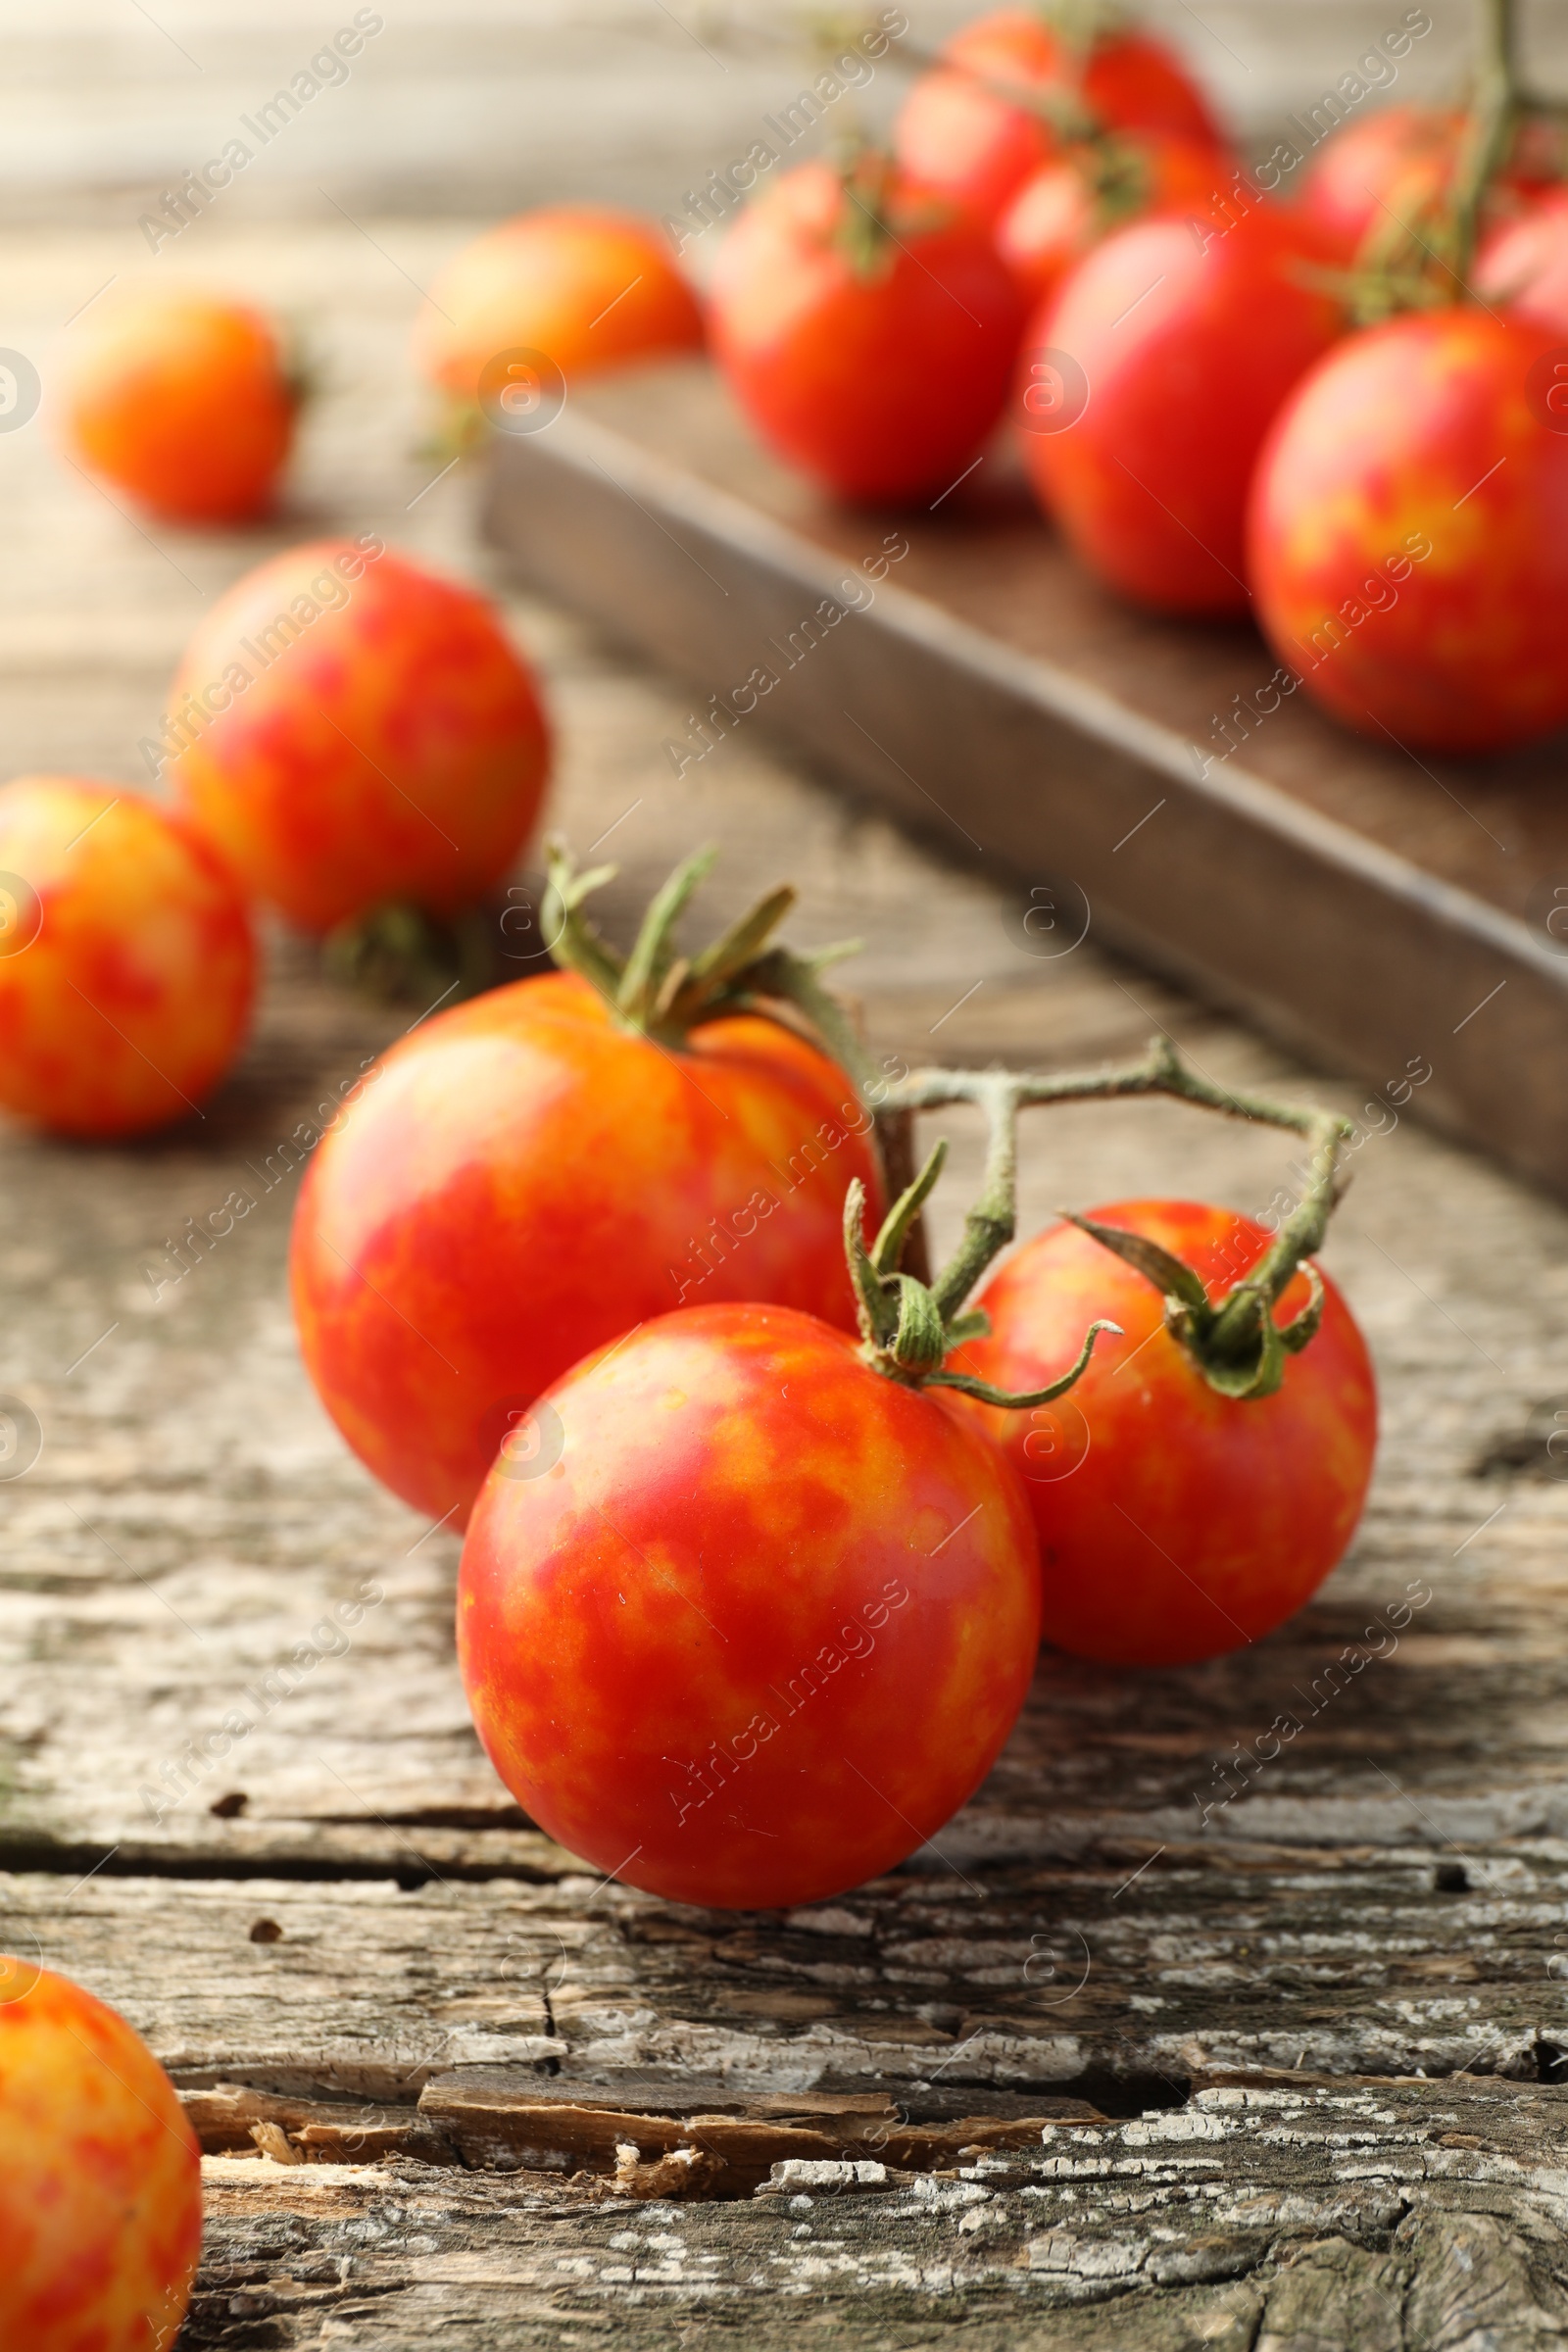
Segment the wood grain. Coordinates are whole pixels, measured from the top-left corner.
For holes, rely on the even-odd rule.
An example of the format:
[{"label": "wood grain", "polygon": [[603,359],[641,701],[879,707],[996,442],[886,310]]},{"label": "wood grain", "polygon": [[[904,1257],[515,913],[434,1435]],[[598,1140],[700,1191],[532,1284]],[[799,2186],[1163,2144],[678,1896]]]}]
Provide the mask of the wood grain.
[{"label": "wood grain", "polygon": [[[100,1991],[142,2031],[230,2151],[208,2157],[209,2246],[191,2345],[491,2348],[817,2332],[829,2343],[1076,2346],[1540,2345],[1564,2331],[1560,2062],[1568,1774],[1564,1759],[1564,1490],[1545,1446],[1563,1401],[1568,1222],[1559,1208],[1406,1122],[1366,1139],[1328,1254],[1376,1348],[1387,1421],[1374,1501],[1350,1558],[1311,1610],[1269,1643],[1191,1674],[1119,1678],[1048,1657],[1016,1738],[976,1801],[907,1869],[804,1918],[722,1918],[604,1886],[516,1815],[472,1740],[450,1653],[455,1545],[379,1494],[343,1449],[302,1379],[282,1289],[290,1185],[275,1183],[230,1238],[155,1299],[144,1269],[409,1019],[338,996],[281,940],[255,1047],[205,1121],[136,1150],[92,1153],[4,1132],[0,1389],[37,1413],[43,1451],[0,1490],[0,1911],[4,1940]],[[724,851],[706,912],[715,926],[784,872],[804,886],[795,939],[864,938],[847,974],[880,1052],[1070,1063],[1134,1054],[1160,1025],[1218,1076],[1365,1102],[1088,941],[1057,963],[1026,954],[1009,877],[940,861],[829,792],[758,731],[677,783],[661,744],[683,725],[687,696],[545,607],[511,598],[511,618],[546,672],[563,741],[556,821],[623,865],[606,913],[618,931],[675,858],[710,837]],[[350,224],[263,238],[216,221],[199,267],[272,299],[305,290],[332,364],[289,515],[248,537],[142,536],[27,431],[0,444],[15,558],[0,585],[0,693],[13,761],[146,782],[135,750],[203,599],[289,536],[375,526],[429,560],[473,568],[468,483],[409,455],[416,419],[399,356],[415,293]],[[913,2183],[638,2201],[602,2171],[471,2169],[520,2143],[482,2118],[458,2165],[429,2162],[458,2099],[690,2121],[719,2111],[844,2138],[846,2114],[1011,2123],[1072,2098],[1106,2117],[979,2171],[956,2149]],[[1157,1187],[1262,1208],[1281,1178],[1274,1142],[1158,1104],[1042,1116],[1027,1127],[1023,1223]],[[40,340],[124,258],[112,236],[43,229],[9,244],[0,271],[16,341]],[[1390,1656],[1331,1674],[1413,1582],[1431,1590]],[[293,1683],[222,1755],[189,1753],[285,1664]],[[937,1233],[950,1239],[979,1162],[973,1125],[958,1119]],[[369,223],[416,276],[451,231]],[[1301,1731],[1261,1772],[1235,1763],[1288,1707]],[[1213,2103],[1235,2068],[1278,2104]],[[306,2163],[263,2157],[251,2127],[272,2127]],[[669,2134],[648,2131],[635,2163],[657,2169]]]}]

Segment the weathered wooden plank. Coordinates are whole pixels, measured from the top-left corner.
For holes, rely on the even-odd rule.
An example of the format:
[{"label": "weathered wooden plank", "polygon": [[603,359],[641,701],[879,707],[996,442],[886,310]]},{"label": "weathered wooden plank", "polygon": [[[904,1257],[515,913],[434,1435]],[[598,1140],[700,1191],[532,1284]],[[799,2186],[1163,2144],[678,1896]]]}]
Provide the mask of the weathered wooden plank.
[{"label": "weathered wooden plank", "polygon": [[1353,2076],[1467,2073],[1566,2080],[1562,1936],[1568,1846],[1520,1841],[1499,1852],[1333,1852],[1316,1871],[1280,1849],[1086,1859],[1071,1869],[901,1874],[811,1912],[735,1916],[679,1909],[583,1876],[547,1885],[220,1883],[10,1876],[2,1885],[7,1938],[121,2007],[186,2087],[233,2083],[304,2098],[414,2099],[435,2073],[525,2063],[585,2088],[624,2080],[677,2087],[692,2074],[749,2094],[940,2088],[1078,2096],[1110,2111],[1182,2101],[1193,2080],[1217,2067],[1265,2066]]},{"label": "weathered wooden plank", "polygon": [[1416,2085],[1212,2086],[1183,2112],[1093,2127],[1048,2127],[1039,2152],[1008,2151],[869,2193],[793,2176],[775,2193],[719,2205],[639,2204],[590,2186],[405,2167],[281,2166],[244,2157],[207,2159],[210,2249],[188,2341],[220,2344],[236,2323],[270,2324],[276,2346],[357,2343],[401,2349],[434,2327],[460,2348],[603,2337],[650,2345],[746,2334],[766,2346],[785,2343],[806,2321],[825,2343],[922,2342],[934,2328],[964,2345],[1221,2347],[1523,2345],[1559,2340],[1568,2326],[1563,2230],[1564,2093],[1458,2082]]}]

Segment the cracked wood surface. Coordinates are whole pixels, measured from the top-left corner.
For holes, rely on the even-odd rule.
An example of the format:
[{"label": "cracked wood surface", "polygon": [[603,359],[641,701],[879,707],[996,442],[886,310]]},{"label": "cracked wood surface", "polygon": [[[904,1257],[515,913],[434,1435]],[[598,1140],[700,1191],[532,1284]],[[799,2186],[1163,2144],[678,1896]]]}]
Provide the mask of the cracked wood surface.
[{"label": "cracked wood surface", "polygon": [[368,2345],[402,2352],[439,2327],[442,2341],[521,2345],[607,2341],[663,2347],[718,2337],[781,2347],[808,2324],[812,2342],[918,2345],[940,2339],[993,2352],[1012,2345],[1089,2352],[1135,2344],[1158,2352],[1307,2352],[1352,2344],[1369,2352],[1548,2345],[1568,2334],[1568,2281],[1563,2258],[1565,2092],[1469,2081],[1413,2084],[1217,2085],[1199,2089],[1186,2111],[1111,2123],[1047,2126],[1033,2152],[971,2153],[956,2165],[859,2193],[787,2173],[772,2195],[697,2206],[618,2198],[600,2181],[460,2174],[405,2164],[284,2167],[252,2157],[208,2157],[209,2248],[190,2344]]},{"label": "cracked wood surface", "polygon": [[[912,2346],[956,2329],[976,2344],[1513,2347],[1565,2332],[1561,2051],[1566,2046],[1565,1488],[1546,1446],[1567,1403],[1568,1216],[1409,1123],[1366,1141],[1327,1256],[1370,1335],[1383,1382],[1386,1432],[1371,1507],[1348,1562],[1298,1623],[1250,1652],[1186,1674],[1116,1677],[1052,1656],[993,1779],[932,1847],[877,1886],[790,1918],[711,1916],[602,1884],[516,1814],[473,1741],[450,1653],[455,1544],[379,1493],[341,1448],[297,1365],[282,1284],[291,1183],[274,1179],[278,1145],[405,1022],[326,989],[299,951],[278,943],[256,1045],[204,1122],[133,1151],[86,1153],[5,1132],[0,1388],[38,1417],[40,1457],[0,1489],[0,1890],[5,1939],[111,1998],[148,2037],[211,2128],[209,2256],[188,2341],[243,2347],[497,2345],[748,2334],[769,2345],[808,2318],[831,2341]],[[1239,1083],[1360,1100],[1088,943],[1056,962],[1025,952],[1028,879],[939,862],[835,800],[754,730],[676,782],[662,743],[686,731],[686,698],[554,613],[514,600],[514,624],[546,670],[563,732],[558,822],[622,862],[612,927],[701,839],[723,845],[707,913],[716,925],[782,873],[804,886],[795,939],[865,938],[847,973],[881,1052],[1066,1064],[1133,1054],[1163,1024],[1204,1068]],[[194,613],[249,562],[304,532],[373,528],[429,559],[477,569],[462,473],[426,491],[399,355],[414,295],[348,223],[268,240],[213,220],[206,249],[159,265],[313,305],[331,364],[290,515],[246,539],[141,538],[30,432],[0,447],[15,559],[0,588],[0,678],[11,763],[141,780],[136,752]],[[1026,1128],[1022,1224],[1155,1188],[1264,1207],[1283,1176],[1279,1144],[1159,1103],[1035,1114]],[[634,2118],[630,2184],[652,2180],[677,2121],[743,2115],[753,2165],[881,2146],[893,2182],[642,2201],[611,2193],[603,2115]],[[125,258],[114,237],[38,231],[13,240],[0,271],[16,343],[32,349]],[[257,1206],[183,1281],[153,1291],[167,1242],[246,1186]],[[1044,2114],[1054,2136],[981,2160],[915,2134],[970,2120],[982,2139]],[[464,232],[398,221],[380,240],[420,277]],[[938,1227],[949,1237],[978,1169],[978,1134],[960,1117]],[[1282,1715],[1299,1727],[1273,1757],[1256,1751]],[[236,1709],[252,1728],[200,1750]]]}]

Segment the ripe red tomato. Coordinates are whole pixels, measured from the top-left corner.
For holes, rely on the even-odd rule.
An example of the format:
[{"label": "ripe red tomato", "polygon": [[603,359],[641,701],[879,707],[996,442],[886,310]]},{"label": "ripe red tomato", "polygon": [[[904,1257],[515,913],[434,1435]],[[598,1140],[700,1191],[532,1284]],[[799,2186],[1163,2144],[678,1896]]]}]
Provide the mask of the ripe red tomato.
[{"label": "ripe red tomato", "polygon": [[1474,289],[1483,302],[1549,328],[1568,340],[1568,191],[1559,191],[1531,206],[1524,214],[1494,230],[1482,244],[1474,271]]},{"label": "ripe red tomato", "polygon": [[1396,104],[1379,108],[1341,126],[1310,159],[1303,173],[1298,209],[1343,263],[1352,260],[1369,232],[1397,220],[1412,222],[1440,199],[1448,185],[1466,119],[1459,111],[1415,104]]},{"label": "ripe red tomato", "polygon": [[1568,436],[1548,401],[1560,388],[1561,332],[1468,306],[1407,315],[1350,339],[1307,377],[1282,414],[1257,469],[1250,516],[1250,564],[1259,619],[1276,648],[1334,714],[1382,740],[1462,754],[1500,749],[1550,731],[1568,720],[1568,665],[1563,662],[1562,615],[1568,608]]},{"label": "ripe red tomato", "polygon": [[1060,36],[1035,10],[1002,8],[958,31],[942,49],[943,64],[914,83],[894,129],[895,152],[911,184],[953,200],[980,219],[994,221],[1032,173],[1059,153],[1062,141],[1046,110],[1009,102],[1004,89],[1014,85],[1023,97],[1054,99],[1103,129],[1159,132],[1212,146],[1222,144],[1222,135],[1200,92],[1170,50],[1148,35],[1129,30],[1105,33],[1095,41],[1083,66]]},{"label": "ripe red tomato", "polygon": [[56,1132],[91,1139],[122,1138],[165,1125],[196,1109],[233,1060],[247,1032],[256,980],[256,949],[245,906],[223,862],[193,829],[124,789],[67,777],[21,778],[0,789],[0,1104]]},{"label": "ripe red tomato", "polygon": [[1038,1641],[1039,1568],[1026,1499],[987,1438],[944,1394],[913,1389],[869,1368],[853,1340],[811,1317],[775,1307],[721,1304],[666,1315],[567,1374],[547,1399],[562,1432],[561,1456],[544,1476],[513,1477],[503,1456],[482,1491],[462,1557],[458,1612],[459,1661],[478,1731],[503,1780],[536,1821],[595,1867],[671,1899],[720,1907],[779,1907],[839,1893],[890,1868],[940,1828],[989,1772],[1027,1693]]},{"label": "ripe red tomato", "polygon": [[21,1958],[0,1958],[0,2341],[19,2352],[154,2352],[172,2344],[185,2314],[199,2256],[202,2225],[200,2156],[194,2133],[168,2077],[137,2034],[113,2011],[78,1986]]},{"label": "ripe red tomato", "polygon": [[1155,213],[1210,209],[1236,168],[1209,145],[1154,132],[1133,133],[1116,142],[1116,185],[1103,196],[1096,186],[1102,160],[1090,149],[1047,164],[1024,183],[997,222],[997,246],[1028,301],[1036,305],[1054,292],[1077,260],[1114,226]]},{"label": "ripe red tomato", "polygon": [[694,1029],[683,1049],[666,1048],[623,1027],[584,980],[564,972],[521,981],[437,1015],[393,1049],[319,1146],[301,1190],[292,1244],[292,1287],[303,1356],[319,1394],[349,1444],[387,1486],[432,1517],[466,1514],[499,1446],[541,1392],[586,1352],[683,1301],[775,1299],[852,1329],[857,1318],[841,1242],[843,1200],[853,1177],[882,1199],[868,1122],[844,1072],[793,1033],[759,1016],[723,1017]]},{"label": "ripe red tomato", "polygon": [[1249,607],[1244,548],[1247,493],[1257,452],[1287,392],[1341,331],[1340,307],[1300,275],[1303,248],[1286,215],[1259,205],[1225,228],[1161,218],[1127,226],[1086,255],[1033,322],[1024,340],[1025,372],[1059,368],[1062,356],[1080,372],[1081,398],[1041,424],[1024,390],[1023,454],[1033,487],[1077,554],[1111,586],[1137,601],[1182,614],[1241,613]]},{"label": "ripe red tomato", "polygon": [[475,402],[486,366],[510,350],[533,351],[552,362],[567,384],[645,357],[702,347],[704,320],[696,298],[656,226],[636,215],[596,206],[554,205],[506,220],[466,245],[439,274],[414,333],[416,363],[427,379],[452,398]]},{"label": "ripe red tomato", "polygon": [[269,508],[290,448],[299,403],[298,387],[289,379],[271,324],[248,306],[183,293],[142,291],[93,310],[74,333],[63,408],[67,442],[86,467],[129,494],[150,512],[177,522],[212,524],[244,521]]},{"label": "ripe red tomato", "polygon": [[[991,1316],[992,1336],[963,1344],[955,1365],[1010,1391],[1042,1388],[1074,1361],[1088,1316],[1109,1316],[1126,1336],[1104,1340],[1072,1393],[1047,1406],[1010,1414],[963,1398],[1023,1476],[1042,1548],[1045,1639],[1071,1652],[1119,1665],[1186,1665],[1258,1640],[1301,1607],[1342,1557],[1361,1514],[1377,1438],[1375,1383],[1365,1344],[1340,1293],[1325,1276],[1326,1307],[1320,1331],[1286,1366],[1283,1387],[1271,1396],[1239,1401],[1216,1393],[1163,1324],[1163,1301],[1152,1283],[1077,1228],[1063,1223],[1036,1237],[1003,1266],[976,1302]],[[1195,1270],[1215,1297],[1230,1290],[1265,1250],[1269,1238],[1255,1222],[1214,1205],[1136,1200],[1092,1212],[1094,1222],[1147,1235]],[[1299,1271],[1275,1308],[1282,1328],[1309,1302],[1308,1277]]]},{"label": "ripe red tomato", "polygon": [[710,322],[715,355],[750,421],[777,452],[842,498],[868,501],[908,501],[950,488],[978,453],[1004,408],[1024,314],[1021,300],[987,232],[962,219],[944,221],[910,212],[895,188],[847,185],[826,164],[809,164],[786,174],[749,207],[720,248],[711,290]]},{"label": "ripe red tomato", "polygon": [[227,857],[245,886],[306,930],[322,931],[390,900],[410,900],[442,914],[474,903],[508,871],[535,824],[549,764],[549,736],[532,674],[484,597],[391,554],[368,533],[359,541],[322,541],[285,551],[239,580],[195,630],[176,675],[162,748],[188,808]]}]

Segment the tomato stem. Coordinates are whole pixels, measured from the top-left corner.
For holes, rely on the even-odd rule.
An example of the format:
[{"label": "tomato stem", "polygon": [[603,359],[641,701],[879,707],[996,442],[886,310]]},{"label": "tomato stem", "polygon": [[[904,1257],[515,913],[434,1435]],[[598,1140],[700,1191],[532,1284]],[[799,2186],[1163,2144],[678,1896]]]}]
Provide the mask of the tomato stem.
[{"label": "tomato stem", "polygon": [[1403,311],[1442,307],[1460,299],[1475,300],[1469,281],[1493,185],[1510,154],[1526,104],[1517,65],[1516,0],[1482,0],[1480,50],[1474,90],[1449,186],[1442,196],[1408,220],[1388,209],[1369,234],[1348,280],[1341,280],[1359,324],[1372,324]]},{"label": "tomato stem", "polygon": [[1121,1326],[1100,1319],[1089,1327],[1078,1359],[1066,1374],[1039,1391],[1013,1394],[945,1367],[947,1356],[966,1339],[987,1335],[990,1325],[984,1313],[951,1314],[942,1302],[944,1284],[930,1285],[898,1267],[908,1234],[940,1173],[948,1150],[945,1141],[937,1145],[917,1177],[890,1211],[869,1252],[861,1236],[866,1195],[858,1178],[845,1195],[844,1227],[846,1254],[856,1292],[865,1359],[873,1369],[909,1387],[942,1386],[956,1389],[993,1405],[1025,1410],[1054,1400],[1073,1385],[1085,1370],[1102,1332],[1120,1333]]},{"label": "tomato stem", "polygon": [[[1128,1068],[1046,1077],[1004,1071],[917,1071],[891,1091],[891,1103],[917,1111],[964,1102],[985,1109],[990,1125],[988,1163],[980,1199],[969,1213],[958,1249],[932,1286],[932,1294],[953,1342],[954,1318],[977,1281],[1015,1231],[1016,1114],[1023,1105],[1161,1094],[1236,1118],[1281,1127],[1306,1140],[1310,1166],[1300,1196],[1252,1271],[1213,1301],[1196,1273],[1147,1239],[1068,1214],[1073,1223],[1141,1271],[1165,1297],[1167,1326],[1215,1390],[1238,1400],[1264,1396],[1281,1387],[1286,1356],[1308,1345],[1321,1320],[1325,1293],[1315,1268],[1308,1266],[1309,1303],[1290,1325],[1279,1327],[1272,1311],[1305,1258],[1320,1247],[1340,1189],[1339,1154],[1353,1130],[1339,1114],[1228,1091],[1188,1068],[1169,1040],[1157,1037],[1145,1060]],[[877,1329],[866,1337],[885,1348],[889,1343]]]},{"label": "tomato stem", "polygon": [[1483,0],[1483,40],[1476,93],[1466,126],[1454,192],[1451,267],[1466,292],[1477,246],[1484,204],[1492,183],[1506,159],[1515,134],[1520,109],[1520,92],[1517,69],[1515,0]]}]

